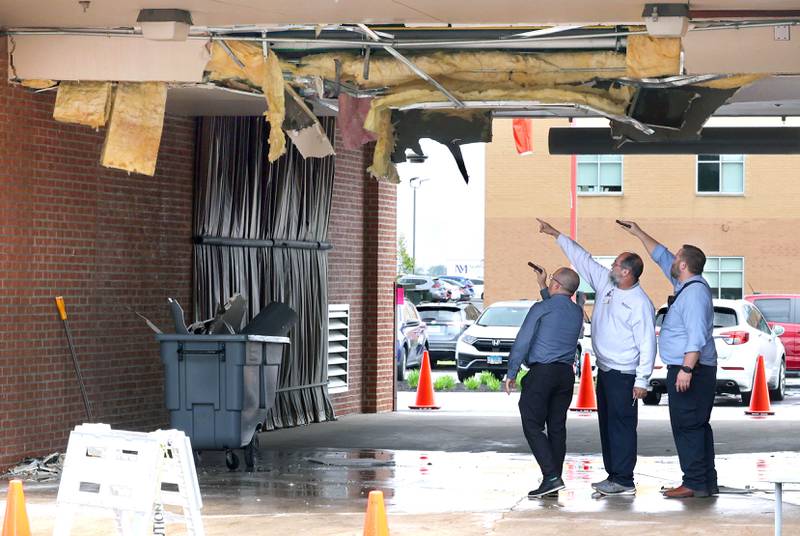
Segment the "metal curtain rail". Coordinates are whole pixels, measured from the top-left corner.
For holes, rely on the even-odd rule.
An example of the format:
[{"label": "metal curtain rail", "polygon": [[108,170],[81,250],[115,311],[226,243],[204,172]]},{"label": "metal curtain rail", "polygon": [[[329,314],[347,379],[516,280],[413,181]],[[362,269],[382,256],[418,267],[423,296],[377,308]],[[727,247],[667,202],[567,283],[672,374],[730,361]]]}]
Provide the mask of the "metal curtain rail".
[{"label": "metal curtain rail", "polygon": [[270,247],[292,249],[318,250],[325,251],[333,249],[333,245],[329,242],[321,241],[307,241],[293,240],[271,239],[262,240],[258,239],[249,239],[218,237],[203,235],[194,237],[194,243],[198,245],[211,245],[233,247],[265,248]]},{"label": "metal curtain rail", "polygon": [[325,381],[325,382],[306,384],[287,387],[276,389],[276,393],[290,392],[300,390],[320,387],[327,386],[329,382]]}]

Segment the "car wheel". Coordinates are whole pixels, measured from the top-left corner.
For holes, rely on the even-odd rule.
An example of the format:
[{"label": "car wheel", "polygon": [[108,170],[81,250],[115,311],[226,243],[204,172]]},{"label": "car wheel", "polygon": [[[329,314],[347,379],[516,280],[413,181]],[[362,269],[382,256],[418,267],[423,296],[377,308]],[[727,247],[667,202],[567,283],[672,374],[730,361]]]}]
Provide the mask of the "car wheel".
[{"label": "car wheel", "polygon": [[401,350],[401,357],[400,362],[397,367],[397,381],[405,381],[407,377],[406,370],[407,372],[407,363],[408,351],[404,346]]},{"label": "car wheel", "polygon": [[459,382],[463,383],[464,381],[475,374],[475,372],[467,370],[457,370],[457,375]]},{"label": "car wheel", "polygon": [[781,360],[781,365],[779,371],[778,377],[778,381],[776,389],[769,391],[771,401],[780,401],[784,400],[785,394],[785,374],[786,370],[785,361]]},{"label": "car wheel", "polygon": [[659,405],[662,397],[662,393],[658,392],[650,391],[643,399],[643,404],[651,406],[655,406]]}]

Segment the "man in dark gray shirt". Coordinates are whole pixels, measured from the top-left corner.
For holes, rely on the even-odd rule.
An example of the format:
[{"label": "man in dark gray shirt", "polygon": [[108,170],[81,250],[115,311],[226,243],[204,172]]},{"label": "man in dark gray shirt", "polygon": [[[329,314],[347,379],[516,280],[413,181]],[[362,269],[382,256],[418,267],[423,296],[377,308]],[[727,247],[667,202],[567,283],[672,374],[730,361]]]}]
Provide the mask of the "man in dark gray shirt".
[{"label": "man in dark gray shirt", "polygon": [[515,386],[515,380],[521,365],[525,364],[530,369],[521,381],[522,391],[519,406],[524,434],[541,470],[543,478],[540,487],[528,493],[529,499],[556,495],[557,491],[566,487],[561,477],[566,450],[566,423],[567,413],[572,397],[575,378],[573,367],[577,343],[583,323],[583,310],[570,299],[579,286],[579,275],[571,269],[562,267],[553,274],[546,285],[547,275],[544,270],[537,276],[544,300],[533,305],[524,320],[510,353],[508,373],[505,382],[505,389],[508,394]]}]

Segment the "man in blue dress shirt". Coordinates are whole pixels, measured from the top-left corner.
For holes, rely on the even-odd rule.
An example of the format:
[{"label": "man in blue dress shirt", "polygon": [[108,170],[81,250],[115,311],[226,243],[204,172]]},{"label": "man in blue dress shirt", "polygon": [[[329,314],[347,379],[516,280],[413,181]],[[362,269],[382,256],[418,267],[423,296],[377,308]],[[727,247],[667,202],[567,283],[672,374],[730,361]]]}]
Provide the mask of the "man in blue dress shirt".
[{"label": "man in blue dress shirt", "polygon": [[505,381],[505,390],[508,394],[515,386],[515,379],[523,363],[529,370],[522,380],[522,393],[520,397],[519,406],[524,434],[541,470],[543,478],[540,486],[528,494],[529,498],[556,496],[558,491],[566,486],[561,478],[566,449],[566,421],[568,408],[572,398],[575,379],[573,367],[578,340],[583,324],[583,310],[570,299],[579,287],[579,275],[569,268],[561,267],[551,277],[546,285],[547,275],[544,270],[537,276],[543,299],[532,306],[523,322],[510,353],[508,372]]},{"label": "man in blue dress shirt", "polygon": [[669,498],[707,497],[718,493],[717,474],[715,469],[713,432],[709,422],[713,406],[716,388],[717,355],[712,333],[714,316],[712,294],[709,285],[702,276],[706,258],[701,249],[686,244],[674,255],[633,222],[623,221],[621,226],[640,239],[651,256],[674,286],[675,294],[669,301],[669,307],[662,324],[658,343],[661,360],[668,368],[667,383],[671,426],[683,476],[682,485],[665,491],[664,495]]}]

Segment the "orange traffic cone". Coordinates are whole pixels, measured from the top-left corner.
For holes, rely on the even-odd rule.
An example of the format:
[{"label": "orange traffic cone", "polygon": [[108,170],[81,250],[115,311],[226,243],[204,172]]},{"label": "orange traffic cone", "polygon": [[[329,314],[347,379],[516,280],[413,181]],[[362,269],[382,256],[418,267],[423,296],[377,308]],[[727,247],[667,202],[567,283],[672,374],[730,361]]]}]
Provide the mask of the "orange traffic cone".
[{"label": "orange traffic cone", "polygon": [[2,536],[30,536],[31,534],[25,504],[22,482],[21,480],[11,480],[9,483],[6,505],[6,511],[3,526]]},{"label": "orange traffic cone", "polygon": [[367,510],[365,520],[363,536],[389,536],[389,532],[387,519],[384,504],[383,491],[374,490],[369,493]]},{"label": "orange traffic cone", "polygon": [[431,370],[429,354],[426,349],[423,354],[423,358],[420,370],[419,380],[415,405],[408,406],[411,409],[439,409],[439,406],[436,406],[434,400],[434,392],[431,377]]},{"label": "orange traffic cone", "polygon": [[578,396],[576,405],[570,408],[570,411],[587,412],[593,412],[597,411],[597,405],[592,375],[590,357],[588,352],[586,352],[582,361],[580,382]]},{"label": "orange traffic cone", "polygon": [[745,414],[750,415],[762,416],[775,414],[771,410],[763,356],[759,355],[756,368],[756,372],[753,385],[749,409],[745,410]]}]

